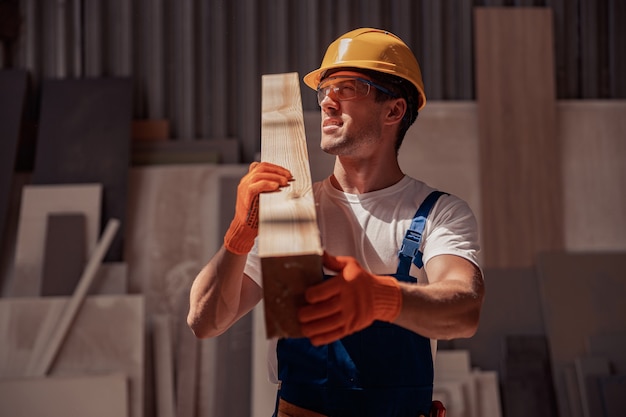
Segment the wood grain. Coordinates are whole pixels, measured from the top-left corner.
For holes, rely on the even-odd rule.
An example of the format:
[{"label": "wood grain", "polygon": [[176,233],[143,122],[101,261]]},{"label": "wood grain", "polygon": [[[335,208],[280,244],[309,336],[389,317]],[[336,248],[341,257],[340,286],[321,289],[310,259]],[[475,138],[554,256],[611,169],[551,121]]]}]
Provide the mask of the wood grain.
[{"label": "wood grain", "polygon": [[476,76],[480,146],[483,235],[485,266],[510,268],[532,266],[537,252],[563,249],[562,192],[560,144],[557,133],[552,25],[552,12],[546,8],[475,8]]},{"label": "wood grain", "polygon": [[322,252],[321,241],[316,216],[300,94],[298,73],[266,75],[262,76],[262,112],[261,153],[262,161],[274,163],[290,170],[295,180],[279,192],[260,195],[258,254],[262,259],[267,336],[299,336],[299,327],[295,319],[295,308],[303,302],[302,294],[308,285],[321,280],[322,276],[321,258]]}]

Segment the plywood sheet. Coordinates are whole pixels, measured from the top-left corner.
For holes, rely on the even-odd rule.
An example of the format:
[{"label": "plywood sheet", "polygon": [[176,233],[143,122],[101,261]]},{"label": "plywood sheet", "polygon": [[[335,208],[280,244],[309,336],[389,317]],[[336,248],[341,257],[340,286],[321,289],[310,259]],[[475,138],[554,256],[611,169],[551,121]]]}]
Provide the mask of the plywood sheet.
[{"label": "plywood sheet", "polygon": [[100,224],[100,232],[110,218],[117,218],[123,224],[104,260],[118,262],[122,260],[127,200],[128,171],[130,163],[131,122],[132,114],[132,81],[128,78],[86,78],[74,79],[43,80],[38,138],[33,176],[33,184],[103,183],[103,215]]},{"label": "plywood sheet", "polygon": [[70,185],[28,185],[23,188],[15,255],[13,280],[8,287],[9,296],[39,296],[41,291],[41,277],[44,254],[44,247],[47,218],[50,213],[77,212],[84,213],[86,217],[86,242],[88,255],[94,250],[100,231],[101,207],[102,186],[98,184],[74,184]]},{"label": "plywood sheet", "polygon": [[[222,349],[218,358],[217,344],[224,335],[217,338],[198,341],[191,334],[185,319],[189,304],[189,291],[192,281],[210,257],[214,255],[222,244],[224,233],[234,213],[236,186],[240,179],[248,170],[248,165],[200,165],[190,164],[141,167],[131,169],[128,221],[128,235],[125,256],[128,262],[129,291],[145,294],[146,300],[146,314],[149,318],[157,314],[168,314],[172,317],[179,317],[172,330],[176,336],[184,332],[185,337],[176,338],[174,348],[178,355],[181,350],[191,352],[196,348],[199,356],[194,360],[193,356],[177,360],[177,385],[196,387],[197,396],[193,393],[186,393],[184,402],[195,400],[195,404],[187,403],[177,403],[177,410],[181,412],[196,408],[198,416],[209,417],[229,414],[218,408],[216,396],[218,388],[229,398],[236,392],[240,407],[245,407],[241,400],[249,397],[249,387],[231,379],[218,383],[216,377],[218,363],[226,367],[232,362],[245,361],[250,355],[250,346],[243,346],[237,350]],[[152,376],[149,369],[146,374],[146,413],[155,402]],[[242,375],[243,380],[249,380],[249,366]]]},{"label": "plywood sheet", "polygon": [[546,250],[558,250],[563,248],[561,165],[560,150],[556,128],[556,119],[552,14],[550,8],[479,7],[474,9],[476,80],[480,150],[482,218],[487,220],[483,224],[484,265],[490,267],[529,267],[533,265],[536,253]]},{"label": "plywood sheet", "polygon": [[[50,372],[50,376],[81,376],[115,372],[122,372],[129,379],[129,408],[131,417],[141,417],[143,413],[144,304],[142,295],[126,295],[124,296],[93,296],[86,299],[82,308],[64,342]],[[46,320],[57,321],[69,301],[69,297],[47,297],[45,298],[21,298],[0,300],[0,350],[0,376],[4,378],[19,377],[25,370],[37,341],[39,330],[46,326]]]},{"label": "plywood sheet", "polygon": [[626,292],[626,253],[557,253],[542,254],[538,259],[543,312],[549,341],[556,392],[560,411],[565,415],[570,415],[567,400],[566,388],[564,384],[564,369],[568,366],[572,366],[577,357],[585,355],[587,338],[592,334],[618,332],[626,332],[626,305],[623,301],[623,296]]},{"label": "plywood sheet", "polygon": [[572,251],[608,251],[615,250],[626,251],[626,189],[626,125],[626,100],[599,101],[566,101],[560,103],[558,116],[559,136],[562,142],[564,206],[564,229],[566,249]]},{"label": "plywood sheet", "polygon": [[126,377],[122,374],[112,375],[15,379],[0,379],[0,403],[3,411],[7,412],[13,417],[32,417],[36,416],[57,417],[128,417],[128,390]]},{"label": "plywood sheet", "polygon": [[190,165],[138,167],[131,170],[128,227],[129,234],[127,239],[125,257],[128,263],[129,291],[146,295],[146,311],[150,318],[153,314],[164,313],[175,316],[183,299],[182,293],[188,293],[194,278],[213,254],[217,252],[223,241],[223,228],[227,226],[234,212],[234,200],[230,202],[229,211],[224,214],[225,220],[221,219],[222,205],[227,197],[222,195],[220,183],[224,178],[232,178],[235,184],[247,171],[247,165]]}]

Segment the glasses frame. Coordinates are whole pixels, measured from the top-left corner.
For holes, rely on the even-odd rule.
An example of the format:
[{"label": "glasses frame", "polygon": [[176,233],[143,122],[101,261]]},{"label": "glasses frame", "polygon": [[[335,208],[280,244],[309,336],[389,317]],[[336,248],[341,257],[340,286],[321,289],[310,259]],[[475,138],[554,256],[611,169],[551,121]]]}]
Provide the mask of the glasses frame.
[{"label": "glasses frame", "polygon": [[344,75],[334,77],[330,77],[319,83],[317,90],[317,95],[318,105],[321,105],[322,101],[330,94],[331,89],[336,96],[338,89],[332,83],[327,87],[321,88],[321,85],[331,80],[342,79],[357,81],[367,85],[368,89],[366,94],[362,96],[356,96],[352,98],[342,99],[337,98],[338,101],[347,101],[356,100],[368,96],[372,87],[393,98],[398,98],[399,96],[395,93],[384,87],[370,80],[359,77]]}]

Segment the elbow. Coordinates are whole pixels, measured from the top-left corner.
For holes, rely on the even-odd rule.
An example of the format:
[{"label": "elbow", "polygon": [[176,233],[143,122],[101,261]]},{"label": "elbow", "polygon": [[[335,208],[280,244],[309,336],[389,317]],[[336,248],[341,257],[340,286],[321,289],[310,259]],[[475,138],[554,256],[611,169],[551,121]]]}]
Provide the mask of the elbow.
[{"label": "elbow", "polygon": [[204,339],[218,336],[226,330],[221,330],[211,325],[209,321],[200,314],[191,308],[188,314],[187,319],[187,324],[190,329],[195,336],[199,339]]},{"label": "elbow", "polygon": [[458,338],[471,338],[477,333],[479,326],[481,309],[482,307],[483,294],[481,291],[476,297],[474,301],[463,316],[462,324],[459,334]]},{"label": "elbow", "polygon": [[190,329],[195,336],[200,339],[211,337],[210,332],[203,326],[202,326],[200,321],[194,313],[190,311],[187,318],[187,324]]}]

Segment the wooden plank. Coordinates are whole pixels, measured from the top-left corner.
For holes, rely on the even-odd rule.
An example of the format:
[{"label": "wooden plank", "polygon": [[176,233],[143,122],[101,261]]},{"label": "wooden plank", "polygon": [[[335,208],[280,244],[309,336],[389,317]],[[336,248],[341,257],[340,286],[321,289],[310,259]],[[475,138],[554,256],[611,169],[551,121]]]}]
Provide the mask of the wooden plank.
[{"label": "wooden plank", "polygon": [[44,248],[44,256],[42,269],[41,290],[41,296],[60,296],[71,295],[74,291],[79,280],[86,261],[86,216],[82,213],[50,213],[48,217]]},{"label": "wooden plank", "polygon": [[[142,417],[144,404],[144,297],[140,295],[108,296],[88,297],[67,336],[50,372],[50,376],[80,376],[122,373],[128,378],[129,412],[130,417]],[[70,297],[49,297],[0,299],[0,377],[4,379],[9,378],[21,378],[37,343],[37,336],[46,325],[45,321],[51,316],[56,321],[70,301]]]},{"label": "wooden plank", "polygon": [[486,267],[528,267],[533,265],[536,253],[547,250],[558,250],[563,248],[561,167],[560,148],[556,128],[556,112],[552,24],[552,14],[549,8],[481,8],[475,8],[475,25],[476,85],[480,142],[481,184],[483,219],[489,219],[483,223],[484,263]]},{"label": "wooden plank", "polygon": [[89,260],[84,270],[77,287],[72,296],[70,302],[64,310],[60,320],[50,329],[42,328],[42,335],[46,335],[37,339],[43,342],[36,346],[26,370],[26,376],[43,376],[48,373],[59,350],[83,302],[87,292],[100,265],[119,227],[119,220],[115,219],[110,219],[100,240]]},{"label": "wooden plank", "polygon": [[58,212],[80,212],[85,213],[87,220],[87,233],[86,242],[88,255],[94,250],[98,239],[101,215],[101,206],[102,186],[98,184],[74,184],[70,185],[26,185],[23,189],[16,242],[13,281],[7,284],[7,291],[9,296],[40,296],[41,280],[41,271],[44,255],[45,228],[48,214]]},{"label": "wooden plank", "polygon": [[8,412],[12,417],[31,417],[35,416],[58,417],[128,417],[128,397],[127,378],[122,374],[96,376],[68,376],[48,378],[10,379],[0,379],[0,402],[3,410]]},{"label": "wooden plank", "polygon": [[260,195],[259,230],[258,246],[262,265],[267,334],[268,337],[301,335],[294,310],[304,303],[303,294],[306,287],[322,278],[321,256],[323,252],[316,217],[307,149],[299,85],[298,73],[267,75],[262,76],[262,98],[261,159],[284,167],[290,170],[294,178],[290,185],[279,192]]}]

